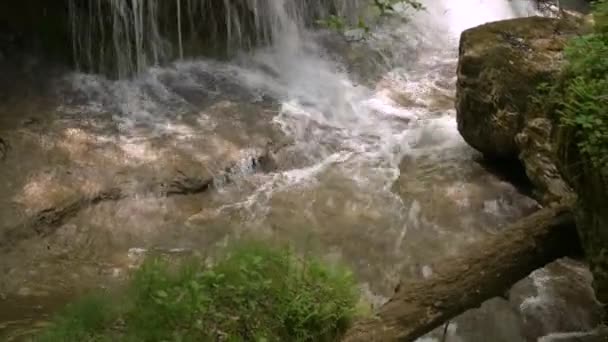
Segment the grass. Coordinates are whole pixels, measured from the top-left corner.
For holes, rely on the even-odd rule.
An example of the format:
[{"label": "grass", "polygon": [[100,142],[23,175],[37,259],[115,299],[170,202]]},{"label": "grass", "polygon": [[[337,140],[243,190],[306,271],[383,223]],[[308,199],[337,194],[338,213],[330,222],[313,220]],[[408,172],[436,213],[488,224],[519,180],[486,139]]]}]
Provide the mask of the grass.
[{"label": "grass", "polygon": [[259,244],[248,244],[234,248],[214,265],[209,267],[195,258],[175,265],[158,258],[148,260],[133,276],[127,289],[115,298],[97,295],[86,298],[68,306],[35,340],[40,342],[61,341],[234,341],[335,341],[348,326],[356,314],[358,294],[354,277],[346,268],[323,263],[313,258],[299,258],[292,251]]}]

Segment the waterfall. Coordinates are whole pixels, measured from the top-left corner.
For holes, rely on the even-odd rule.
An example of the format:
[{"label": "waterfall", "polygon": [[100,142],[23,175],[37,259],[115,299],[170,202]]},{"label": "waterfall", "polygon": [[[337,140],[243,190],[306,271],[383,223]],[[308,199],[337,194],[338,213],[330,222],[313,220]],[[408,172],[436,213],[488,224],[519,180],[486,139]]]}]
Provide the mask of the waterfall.
[{"label": "waterfall", "polygon": [[[444,14],[448,28],[453,34],[459,36],[461,32],[468,28],[480,25],[488,22],[525,16],[538,14],[533,1],[527,0],[511,0],[507,1],[487,0],[463,0],[457,1],[443,0],[439,2]],[[470,14],[475,12],[475,16]]]},{"label": "waterfall", "polygon": [[121,78],[140,72],[148,66],[162,64],[176,58],[181,59],[203,53],[222,55],[261,44],[268,44],[276,40],[297,44],[300,32],[304,26],[331,13],[353,17],[354,11],[364,0],[177,0],[173,1],[151,0],[69,0],[69,8],[74,58],[77,66],[83,70],[111,74]]}]

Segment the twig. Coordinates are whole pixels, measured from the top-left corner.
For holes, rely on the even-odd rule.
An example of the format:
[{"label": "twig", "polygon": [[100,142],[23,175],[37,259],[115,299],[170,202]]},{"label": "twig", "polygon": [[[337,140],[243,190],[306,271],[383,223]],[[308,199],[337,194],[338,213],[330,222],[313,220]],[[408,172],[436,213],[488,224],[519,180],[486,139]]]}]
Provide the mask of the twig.
[{"label": "twig", "polygon": [[448,327],[449,327],[450,322],[449,320],[445,323],[443,333],[442,342],[446,342],[447,340]]}]

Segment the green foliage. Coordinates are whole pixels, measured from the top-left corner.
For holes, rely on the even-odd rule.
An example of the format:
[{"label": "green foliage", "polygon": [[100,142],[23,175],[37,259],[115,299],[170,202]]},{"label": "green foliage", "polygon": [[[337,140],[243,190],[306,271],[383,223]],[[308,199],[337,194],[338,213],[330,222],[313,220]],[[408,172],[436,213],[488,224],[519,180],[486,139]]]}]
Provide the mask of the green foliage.
[{"label": "green foliage", "polygon": [[340,32],[343,32],[347,26],[346,24],[346,20],[344,17],[335,15],[330,15],[330,16],[324,19],[317,20],[317,24],[328,29]]},{"label": "green foliage", "polygon": [[[394,6],[398,4],[402,4],[410,7],[416,10],[423,10],[424,7],[420,1],[416,0],[373,0],[370,6],[377,11],[380,17],[387,16],[393,13],[395,10]],[[317,25],[339,32],[343,32],[355,28],[350,25],[345,17],[332,14],[329,17],[317,20]],[[359,16],[357,23],[356,28],[363,29],[366,34],[370,32],[369,22],[363,16]]]},{"label": "green foliage", "polygon": [[601,34],[608,34],[608,1],[604,0],[598,0],[593,6],[593,13],[595,24],[595,31]]},{"label": "green foliage", "polygon": [[391,11],[394,11],[394,5],[399,4],[403,4],[411,7],[417,10],[422,10],[424,7],[420,1],[416,0],[374,0],[373,5],[380,11],[381,15],[383,15]]},{"label": "green foliage", "polygon": [[374,0],[374,6],[379,10],[381,15],[385,15],[386,13],[390,11],[394,11],[393,4],[396,1],[386,0]]},{"label": "green foliage", "polygon": [[104,330],[106,326],[112,322],[116,314],[110,302],[103,296],[96,295],[84,298],[77,302],[69,305],[56,317],[53,323],[53,328],[43,333],[36,341],[43,342],[70,341],[105,341],[107,340],[97,334]]},{"label": "green foliage", "polygon": [[238,247],[212,267],[207,267],[195,259],[176,266],[160,259],[149,260],[135,273],[129,288],[120,299],[123,304],[120,308],[113,310],[102,301],[84,302],[69,307],[42,336],[40,341],[218,341],[333,341],[348,325],[355,314],[358,295],[352,274],[345,269],[337,266],[329,266],[311,258],[301,259],[288,250],[254,244]]},{"label": "green foliage", "polygon": [[583,156],[591,161],[595,167],[604,172],[608,172],[608,1],[603,0],[596,3],[594,11],[595,29],[594,33],[572,39],[565,50],[566,65],[559,81],[552,91],[552,95],[561,123],[575,132],[576,145]]}]

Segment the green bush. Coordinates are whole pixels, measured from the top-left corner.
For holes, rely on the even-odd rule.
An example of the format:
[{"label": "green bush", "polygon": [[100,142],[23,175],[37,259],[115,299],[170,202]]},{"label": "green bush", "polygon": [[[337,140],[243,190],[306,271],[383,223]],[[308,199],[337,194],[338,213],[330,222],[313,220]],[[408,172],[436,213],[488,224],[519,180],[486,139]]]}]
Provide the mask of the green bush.
[{"label": "green bush", "polygon": [[333,341],[344,331],[354,316],[358,295],[354,279],[350,272],[338,266],[329,266],[311,258],[301,259],[288,250],[272,248],[261,245],[249,245],[236,248],[212,267],[207,267],[201,262],[193,260],[175,265],[160,259],[149,260],[135,273],[128,289],[119,299],[120,306],[112,306],[98,296],[69,306],[37,340],[45,341],[218,341]]},{"label": "green bush", "polygon": [[557,101],[557,110],[561,123],[574,131],[577,146],[582,155],[591,161],[594,166],[602,172],[608,172],[608,0],[597,1],[594,10],[594,33],[573,39],[567,46],[565,51],[566,65],[554,96]]}]

